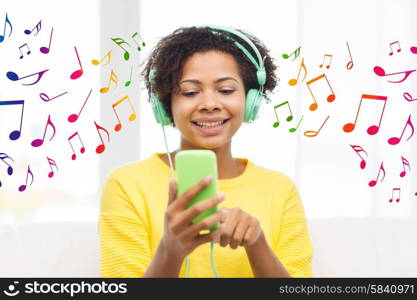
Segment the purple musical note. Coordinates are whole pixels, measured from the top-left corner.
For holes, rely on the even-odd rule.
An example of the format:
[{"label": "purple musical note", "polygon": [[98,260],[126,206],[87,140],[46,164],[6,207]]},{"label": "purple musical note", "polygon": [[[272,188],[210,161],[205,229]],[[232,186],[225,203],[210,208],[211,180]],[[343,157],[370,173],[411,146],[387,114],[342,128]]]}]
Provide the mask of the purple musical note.
[{"label": "purple musical note", "polygon": [[50,69],[45,69],[47,70],[40,71],[40,72],[25,76],[21,78],[14,72],[10,71],[6,73],[7,78],[12,81],[17,81],[26,78],[36,75],[38,75],[38,77],[36,81],[30,84],[21,84],[23,85],[30,86],[28,85],[33,85],[39,82],[42,77],[44,74],[44,73],[48,71]]},{"label": "purple musical note", "polygon": [[23,118],[24,108],[24,100],[14,100],[10,101],[0,101],[0,106],[13,105],[22,105],[22,109],[20,119],[20,128],[19,130],[15,130],[10,133],[9,138],[11,140],[18,140],[21,135]]},{"label": "purple musical note", "polygon": [[32,141],[31,145],[34,147],[38,147],[42,145],[44,141],[47,129],[50,124],[52,126],[53,132],[52,136],[49,141],[51,141],[53,138],[56,132],[56,131],[55,127],[50,118],[50,114],[48,117],[47,123],[45,127],[44,133],[42,139],[36,139]]}]

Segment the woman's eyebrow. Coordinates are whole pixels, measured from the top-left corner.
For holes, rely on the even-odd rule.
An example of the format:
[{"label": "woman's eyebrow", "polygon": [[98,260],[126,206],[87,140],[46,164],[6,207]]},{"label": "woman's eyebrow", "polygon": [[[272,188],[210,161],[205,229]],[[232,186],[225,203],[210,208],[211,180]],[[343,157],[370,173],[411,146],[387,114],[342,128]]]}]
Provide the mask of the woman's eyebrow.
[{"label": "woman's eyebrow", "polygon": [[[238,82],[235,78],[231,77],[222,77],[220,78],[215,80],[214,83],[223,82],[221,81],[229,80],[233,80],[237,82]],[[182,81],[178,84],[186,83],[184,82],[189,82],[199,84],[201,84],[201,81],[194,79],[187,79]]]}]

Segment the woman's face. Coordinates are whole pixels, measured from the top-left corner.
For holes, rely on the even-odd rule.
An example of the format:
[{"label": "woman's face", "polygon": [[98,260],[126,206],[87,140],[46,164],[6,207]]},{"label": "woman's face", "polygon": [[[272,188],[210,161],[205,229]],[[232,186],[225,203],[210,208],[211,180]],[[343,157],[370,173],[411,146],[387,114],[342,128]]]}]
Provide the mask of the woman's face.
[{"label": "woman's face", "polygon": [[172,93],[172,113],[175,125],[180,131],[183,139],[194,148],[216,149],[230,142],[232,137],[242,124],[245,110],[245,91],[243,82],[239,72],[237,63],[232,55],[218,51],[212,50],[202,53],[196,53],[187,59],[184,65],[182,76],[180,80],[178,93]]}]

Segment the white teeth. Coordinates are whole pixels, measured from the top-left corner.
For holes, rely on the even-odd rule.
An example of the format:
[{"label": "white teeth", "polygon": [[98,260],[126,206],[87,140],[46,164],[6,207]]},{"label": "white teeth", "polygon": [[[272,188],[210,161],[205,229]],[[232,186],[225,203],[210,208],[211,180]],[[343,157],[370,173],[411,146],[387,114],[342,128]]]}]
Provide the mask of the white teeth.
[{"label": "white teeth", "polygon": [[197,125],[204,128],[210,128],[222,125],[225,122],[223,121],[219,121],[217,122],[209,122],[211,123],[205,122],[196,122]]}]

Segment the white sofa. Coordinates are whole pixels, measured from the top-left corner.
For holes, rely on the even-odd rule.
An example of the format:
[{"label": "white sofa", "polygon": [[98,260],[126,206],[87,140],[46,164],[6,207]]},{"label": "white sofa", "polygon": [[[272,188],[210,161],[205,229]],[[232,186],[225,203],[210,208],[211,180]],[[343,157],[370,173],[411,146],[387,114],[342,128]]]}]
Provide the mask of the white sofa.
[{"label": "white sofa", "polygon": [[[313,272],[315,277],[417,277],[417,222],[409,221],[378,219],[330,219],[326,220],[309,220],[309,229],[313,242],[315,253],[313,264]],[[43,223],[12,225],[0,225],[0,277],[99,277],[99,242],[97,224],[93,223]]]}]

